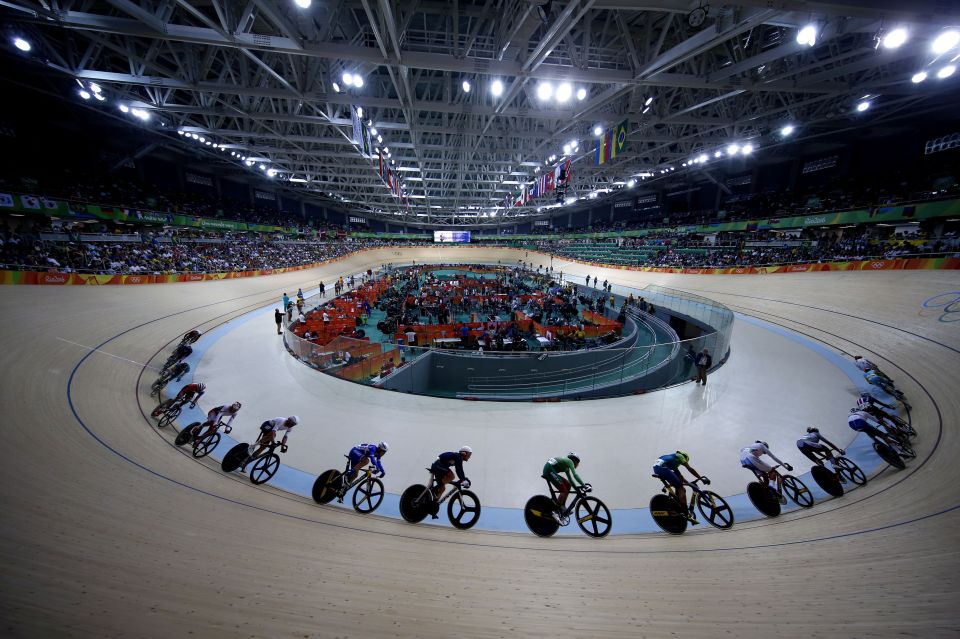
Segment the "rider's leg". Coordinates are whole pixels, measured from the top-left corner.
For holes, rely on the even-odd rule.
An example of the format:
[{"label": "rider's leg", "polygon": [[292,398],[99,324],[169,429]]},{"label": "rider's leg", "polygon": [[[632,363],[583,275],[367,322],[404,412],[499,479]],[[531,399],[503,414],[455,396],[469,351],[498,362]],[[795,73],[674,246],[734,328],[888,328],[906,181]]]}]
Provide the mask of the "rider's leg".
[{"label": "rider's leg", "polygon": [[363,468],[369,464],[369,459],[366,455],[352,465],[352,467],[348,475],[348,481],[351,482],[355,479],[359,471]]},{"label": "rider's leg", "polygon": [[243,468],[253,458],[257,456],[270,445],[274,441],[275,435],[275,431],[268,431],[260,435],[255,443],[256,447],[253,453],[248,455],[247,459],[243,462]]},{"label": "rider's leg", "polygon": [[569,495],[571,488],[570,483],[566,480],[561,478],[560,482],[558,486],[558,502],[561,509],[565,509],[567,499]]},{"label": "rider's leg", "polygon": [[452,470],[448,470],[446,474],[438,478],[437,484],[434,489],[434,495],[437,502],[439,502],[445,491],[446,485],[454,480],[454,474]]}]

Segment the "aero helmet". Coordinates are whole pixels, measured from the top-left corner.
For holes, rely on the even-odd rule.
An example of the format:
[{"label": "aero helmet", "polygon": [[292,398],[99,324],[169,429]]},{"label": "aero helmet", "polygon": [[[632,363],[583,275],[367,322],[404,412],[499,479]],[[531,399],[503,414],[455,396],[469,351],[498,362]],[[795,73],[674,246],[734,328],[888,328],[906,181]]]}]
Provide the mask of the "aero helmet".
[{"label": "aero helmet", "polygon": [[381,441],[377,446],[378,449],[384,451],[382,452],[387,452],[389,448],[388,443],[384,441]]},{"label": "aero helmet", "polygon": [[689,455],[686,451],[677,450],[676,453],[677,458],[682,462],[680,463],[686,464],[689,460]]},{"label": "aero helmet", "polygon": [[205,384],[201,383],[199,383],[198,382],[197,387],[198,392],[205,392],[206,387]]},{"label": "aero helmet", "polygon": [[462,446],[459,450],[460,453],[463,453],[472,454],[472,448],[468,446]]},{"label": "aero helmet", "polygon": [[819,433],[819,429],[816,427],[808,427],[806,430],[807,433]]},{"label": "aero helmet", "polygon": [[291,416],[287,418],[287,421],[291,423],[291,425],[297,425],[299,422],[299,417],[297,416]]},{"label": "aero helmet", "polygon": [[580,456],[573,452],[569,452],[566,456],[577,465],[580,461]]}]

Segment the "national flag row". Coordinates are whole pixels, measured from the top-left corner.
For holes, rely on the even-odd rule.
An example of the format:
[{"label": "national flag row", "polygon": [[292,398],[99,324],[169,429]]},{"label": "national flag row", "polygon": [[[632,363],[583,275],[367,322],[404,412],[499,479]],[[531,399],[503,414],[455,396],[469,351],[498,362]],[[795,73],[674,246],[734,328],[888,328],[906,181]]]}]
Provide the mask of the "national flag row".
[{"label": "national flag row", "polygon": [[525,186],[515,198],[508,197],[504,200],[503,207],[508,208],[522,206],[529,203],[535,199],[543,197],[551,192],[564,190],[571,180],[571,160],[567,159],[546,171],[535,179],[532,185]]},{"label": "national flag row", "polygon": [[598,141],[595,153],[595,165],[602,165],[612,160],[624,151],[627,142],[628,126],[628,120],[624,121],[612,128],[603,132]]}]

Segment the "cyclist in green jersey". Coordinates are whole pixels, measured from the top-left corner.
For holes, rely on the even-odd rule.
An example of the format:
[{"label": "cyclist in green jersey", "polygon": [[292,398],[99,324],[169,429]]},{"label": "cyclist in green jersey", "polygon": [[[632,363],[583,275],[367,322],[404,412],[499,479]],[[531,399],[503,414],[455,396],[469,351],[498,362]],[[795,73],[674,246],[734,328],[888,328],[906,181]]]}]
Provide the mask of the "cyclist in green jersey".
[{"label": "cyclist in green jersey", "polygon": [[[559,507],[563,510],[570,491],[573,485],[580,485],[590,489],[590,485],[585,483],[577,473],[576,469],[581,461],[576,453],[571,452],[564,456],[559,456],[548,459],[543,469],[542,476],[559,491]],[[554,512],[554,518],[559,517],[559,513]],[[566,477],[561,476],[562,472]]]}]

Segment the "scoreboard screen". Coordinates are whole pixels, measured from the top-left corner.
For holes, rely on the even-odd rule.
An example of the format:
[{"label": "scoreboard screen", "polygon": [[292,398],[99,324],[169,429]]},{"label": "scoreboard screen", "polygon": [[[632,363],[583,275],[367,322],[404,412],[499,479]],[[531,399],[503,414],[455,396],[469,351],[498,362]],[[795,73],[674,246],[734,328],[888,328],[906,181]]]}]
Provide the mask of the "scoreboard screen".
[{"label": "scoreboard screen", "polygon": [[470,243],[470,231],[434,231],[434,239],[435,243]]}]

